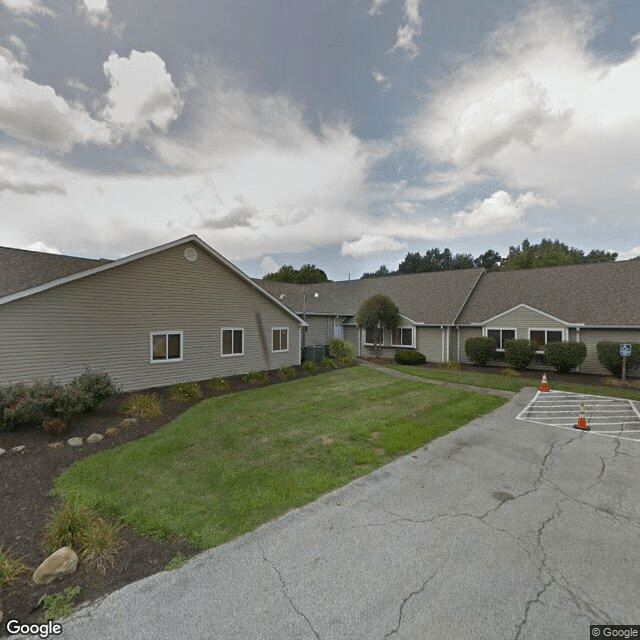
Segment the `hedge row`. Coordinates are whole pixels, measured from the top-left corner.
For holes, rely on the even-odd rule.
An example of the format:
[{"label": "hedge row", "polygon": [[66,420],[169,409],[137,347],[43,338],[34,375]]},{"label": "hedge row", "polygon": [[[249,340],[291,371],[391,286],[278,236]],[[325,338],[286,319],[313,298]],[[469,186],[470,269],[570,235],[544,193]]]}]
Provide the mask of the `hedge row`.
[{"label": "hedge row", "polygon": [[40,426],[45,418],[68,418],[74,415],[86,413],[96,408],[117,390],[107,373],[88,370],[65,385],[60,384],[51,379],[37,381],[29,386],[21,383],[5,388],[0,388],[0,430],[13,430],[30,427]]},{"label": "hedge row", "polygon": [[[559,373],[566,373],[583,364],[587,354],[587,346],[581,342],[556,342],[546,344],[544,350],[544,363],[554,367]],[[530,366],[535,354],[535,347],[531,341],[524,339],[515,339],[506,341],[504,355],[506,363],[516,369],[524,369]],[[477,365],[484,366],[495,354],[495,341],[488,337],[472,337],[465,340],[465,352],[468,358]],[[619,354],[619,342],[600,341],[596,346],[599,362],[614,375],[620,377],[622,370],[622,358]],[[640,367],[640,343],[632,343],[632,355],[627,358],[627,373]]]}]

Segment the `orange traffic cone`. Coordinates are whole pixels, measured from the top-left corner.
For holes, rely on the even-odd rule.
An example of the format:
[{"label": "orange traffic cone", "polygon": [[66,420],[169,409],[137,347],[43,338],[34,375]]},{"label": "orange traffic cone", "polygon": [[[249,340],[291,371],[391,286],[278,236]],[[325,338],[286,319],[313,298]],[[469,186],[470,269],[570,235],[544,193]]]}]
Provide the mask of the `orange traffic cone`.
[{"label": "orange traffic cone", "polygon": [[546,374],[543,374],[543,376],[539,390],[542,392],[549,392],[549,388],[547,379]]},{"label": "orange traffic cone", "polygon": [[577,429],[589,431],[590,429],[586,421],[584,409],[584,402],[580,400],[580,407],[577,422],[574,428]]}]

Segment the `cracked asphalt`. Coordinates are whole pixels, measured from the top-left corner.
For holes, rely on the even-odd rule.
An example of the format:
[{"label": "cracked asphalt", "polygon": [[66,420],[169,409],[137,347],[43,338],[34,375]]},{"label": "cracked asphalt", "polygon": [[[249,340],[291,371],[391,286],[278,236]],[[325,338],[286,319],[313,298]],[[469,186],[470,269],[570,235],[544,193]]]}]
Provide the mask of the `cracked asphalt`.
[{"label": "cracked asphalt", "polygon": [[525,388],[503,407],[356,481],[235,540],[194,557],[178,570],[160,573],[119,590],[64,620],[61,638],[83,640],[207,638],[240,640],[371,639],[588,639],[590,624],[640,624],[640,442],[627,441],[514,420],[536,391]]}]

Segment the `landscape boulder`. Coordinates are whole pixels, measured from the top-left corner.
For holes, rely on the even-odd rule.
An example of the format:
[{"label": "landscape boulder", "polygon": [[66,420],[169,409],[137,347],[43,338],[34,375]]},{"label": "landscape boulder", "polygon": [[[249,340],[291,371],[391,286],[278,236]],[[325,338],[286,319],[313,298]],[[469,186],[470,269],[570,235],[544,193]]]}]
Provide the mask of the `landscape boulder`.
[{"label": "landscape boulder", "polygon": [[80,437],[72,437],[74,438],[70,438],[67,442],[67,444],[71,446],[76,447],[82,446],[84,440]]},{"label": "landscape boulder", "polygon": [[17,453],[23,453],[26,449],[26,445],[20,445],[12,448],[11,451]]},{"label": "landscape boulder", "polygon": [[92,433],[87,439],[87,443],[94,444],[99,442],[104,439],[104,436],[98,433]]},{"label": "landscape boulder", "polygon": [[119,426],[122,428],[128,428],[132,426],[137,423],[137,418],[127,418],[122,420]]},{"label": "landscape boulder", "polygon": [[75,572],[78,562],[78,555],[69,547],[62,547],[45,559],[33,574],[33,582],[37,584],[48,584],[57,578]]},{"label": "landscape boulder", "polygon": [[116,427],[110,427],[106,429],[105,434],[107,436],[110,438],[115,438],[119,432],[119,429]]}]

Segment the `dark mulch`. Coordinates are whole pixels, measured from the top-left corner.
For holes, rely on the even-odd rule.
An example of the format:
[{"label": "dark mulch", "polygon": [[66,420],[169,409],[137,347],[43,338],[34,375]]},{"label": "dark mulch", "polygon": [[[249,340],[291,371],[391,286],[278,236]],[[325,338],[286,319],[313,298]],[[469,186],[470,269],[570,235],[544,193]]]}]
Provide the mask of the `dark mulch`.
[{"label": "dark mulch", "polygon": [[[168,399],[169,387],[145,390],[145,393],[156,393],[163,399],[164,415],[151,419],[141,419],[127,429],[119,426],[125,417],[117,411],[128,393],[114,395],[92,413],[72,419],[68,431],[58,437],[50,437],[40,429],[0,433],[0,448],[7,450],[0,457],[0,546],[28,566],[30,571],[0,590],[0,610],[4,611],[0,634],[7,620],[15,617],[23,623],[39,622],[43,616],[38,602],[43,594],[58,593],[71,585],[83,588],[77,603],[94,600],[127,584],[163,570],[169,561],[179,553],[189,558],[197,552],[184,539],[157,541],[137,536],[128,526],[122,529],[125,546],[117,553],[114,565],[102,573],[79,565],[75,573],[47,585],[34,585],[30,576],[47,555],[42,546],[42,531],[51,511],[60,506],[60,499],[50,494],[53,480],[76,461],[98,451],[115,447],[153,432],[185,411],[190,405]],[[228,378],[231,388],[227,391],[211,389],[204,383],[199,384],[205,398],[241,391],[263,385],[244,383],[239,375]],[[120,431],[112,438],[106,437],[98,444],[85,444],[79,448],[68,446],[67,440],[78,435],[85,439],[92,433],[104,433],[108,427],[117,427]],[[269,372],[269,384],[279,382],[277,371]],[[309,376],[301,367],[294,367],[297,377]],[[18,445],[26,445],[25,452],[17,453],[10,450]],[[65,443],[61,448],[53,449],[46,445],[55,442]]]}]

